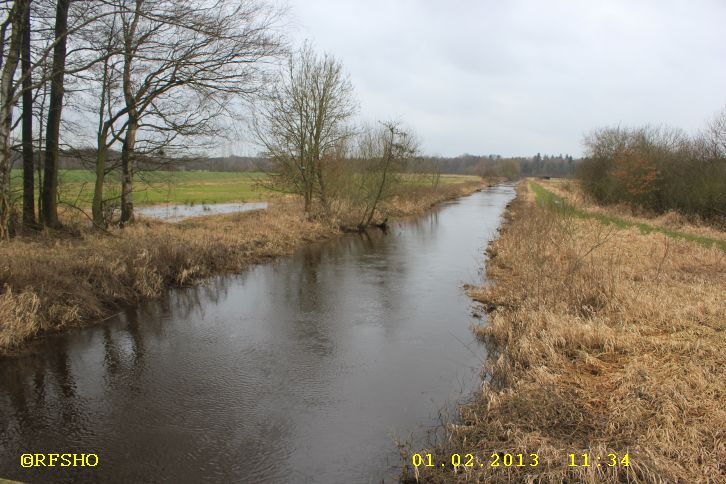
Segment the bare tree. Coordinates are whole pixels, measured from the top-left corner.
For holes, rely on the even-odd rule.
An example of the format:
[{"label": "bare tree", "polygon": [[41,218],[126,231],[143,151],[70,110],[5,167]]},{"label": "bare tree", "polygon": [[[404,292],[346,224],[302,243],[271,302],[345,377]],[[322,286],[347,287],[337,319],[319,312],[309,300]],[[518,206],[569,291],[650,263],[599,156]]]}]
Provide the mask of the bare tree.
[{"label": "bare tree", "polygon": [[[0,55],[0,60],[2,64],[0,72],[0,239],[7,239],[9,235],[8,227],[10,218],[11,205],[10,194],[10,174],[12,166],[10,150],[11,146],[12,112],[15,101],[15,89],[14,80],[15,72],[19,62],[23,33],[25,12],[29,7],[29,0],[16,0],[10,7],[4,6],[7,15],[0,28]],[[10,29],[10,37],[6,47],[7,30]]]},{"label": "bare tree", "polygon": [[[60,225],[57,212],[59,159],[62,112],[65,101],[66,75],[77,75],[89,69],[100,60],[94,53],[96,49],[74,43],[72,35],[84,30],[117,11],[107,8],[107,0],[92,0],[81,2],[66,0],[55,2],[37,0],[33,3],[36,26],[31,24],[31,12],[27,11],[24,20],[27,32],[23,39],[23,66],[21,78],[17,84],[23,84],[16,97],[23,97],[23,141],[24,179],[23,188],[24,220],[32,222],[34,185],[32,173],[33,158],[32,121],[34,111],[40,122],[40,129],[37,136],[38,152],[44,171],[39,170],[38,177],[41,187],[39,199],[40,219],[47,226],[56,227]],[[38,33],[40,38],[34,42],[30,33]],[[52,25],[47,25],[47,20],[51,21]],[[51,52],[53,60],[49,63]],[[47,119],[43,116],[47,111]],[[39,111],[33,109],[37,106]]]},{"label": "bare tree", "polygon": [[[30,0],[0,3],[0,11],[3,15],[0,43],[0,237],[7,237],[10,212],[10,188],[12,111],[22,97],[23,153],[24,180],[23,189],[24,221],[34,223],[33,129],[32,114],[47,112],[47,119],[41,119],[37,136],[40,157],[44,166],[39,203],[41,222],[50,227],[60,226],[57,207],[61,124],[67,76],[87,82],[100,72],[100,91],[94,111],[98,112],[96,180],[94,198],[94,219],[100,220],[105,176],[109,169],[106,165],[106,152],[114,143],[121,142],[123,180],[122,222],[133,220],[133,199],[134,157],[140,153],[179,148],[184,137],[222,134],[215,121],[219,116],[230,115],[232,99],[248,98],[260,88],[264,77],[260,61],[273,58],[282,52],[282,41],[276,29],[282,11],[258,0],[219,0],[211,2],[186,0],[92,0],[86,2],[37,0],[40,38],[33,52],[33,39],[22,31],[31,27]],[[14,76],[22,53],[23,64],[20,79]],[[105,32],[108,36],[92,37],[89,33]],[[49,103],[44,101],[49,84]],[[52,63],[47,62],[52,52]]]},{"label": "bare tree", "polygon": [[254,113],[253,129],[260,144],[264,146],[276,167],[274,182],[277,188],[299,194],[304,198],[304,207],[307,214],[311,213],[313,200],[316,196],[327,212],[329,208],[323,162],[326,154],[333,151],[354,132],[348,123],[358,108],[353,97],[353,88],[339,61],[327,54],[321,56],[315,53],[310,45],[306,44],[302,49],[290,57],[285,68],[280,71],[276,81]]},{"label": "bare tree", "polygon": [[[168,144],[179,134],[186,136],[207,133],[212,120],[225,112],[232,96],[245,97],[257,92],[261,85],[260,61],[277,57],[281,51],[281,40],[275,33],[275,27],[280,11],[253,0],[234,1],[224,0],[208,3],[196,1],[135,0],[131,9],[121,14],[120,43],[122,50],[121,86],[124,103],[107,119],[122,122],[124,131],[121,160],[122,169],[121,224],[133,221],[133,186],[137,145],[141,131],[155,134],[146,137],[144,141],[157,149]],[[186,101],[184,109],[180,108],[180,91]]]},{"label": "bare tree", "polygon": [[717,160],[726,160],[726,107],[723,107],[720,112],[709,121],[704,131],[700,134],[699,139],[705,156]]},{"label": "bare tree", "polygon": [[[413,163],[418,152],[418,146],[414,136],[410,133],[403,130],[399,122],[382,122],[375,126],[364,125],[356,130],[356,135],[347,143],[341,146],[337,153],[326,157],[324,168],[324,176],[327,181],[334,219],[346,230],[364,230],[373,223],[381,202],[395,194],[405,181],[414,181],[423,176],[428,177],[411,170],[418,168]],[[385,226],[385,219],[377,225]]]},{"label": "bare tree", "polygon": [[85,75],[88,79],[91,89],[94,93],[90,110],[96,110],[97,116],[95,170],[95,179],[92,206],[92,219],[95,226],[104,229],[106,225],[103,203],[105,178],[108,171],[107,165],[109,148],[118,140],[123,132],[123,127],[115,127],[115,123],[126,113],[126,109],[115,109],[118,99],[114,99],[115,92],[118,88],[120,76],[120,67],[123,63],[123,58],[119,59],[120,49],[116,44],[118,40],[120,11],[114,11],[114,13],[100,20],[89,29],[81,33],[81,37],[90,45],[97,45],[99,56],[102,60],[99,64],[93,65]]},{"label": "bare tree", "polygon": [[35,227],[37,222],[35,214],[34,169],[33,124],[33,103],[31,49],[31,16],[30,1],[23,15],[23,32],[21,49],[22,81],[22,148],[23,170],[23,226],[28,227]]},{"label": "bare tree", "polygon": [[384,122],[380,130],[374,130],[362,139],[359,155],[364,164],[362,172],[361,183],[363,190],[361,199],[364,205],[363,215],[358,226],[360,230],[371,224],[380,201],[389,195],[398,180],[397,176],[404,172],[406,163],[415,157],[418,151],[418,147],[414,137],[401,129],[399,123],[393,122]]},{"label": "bare tree", "polygon": [[57,227],[61,224],[58,217],[57,204],[59,157],[59,145],[60,129],[64,92],[64,82],[66,59],[66,52],[68,29],[68,17],[70,0],[58,0],[56,7],[55,28],[55,44],[53,50],[53,58],[50,82],[51,83],[47,125],[46,126],[46,144],[44,165],[44,177],[42,191],[43,200],[42,205],[43,213],[42,219],[44,224],[49,227]]}]

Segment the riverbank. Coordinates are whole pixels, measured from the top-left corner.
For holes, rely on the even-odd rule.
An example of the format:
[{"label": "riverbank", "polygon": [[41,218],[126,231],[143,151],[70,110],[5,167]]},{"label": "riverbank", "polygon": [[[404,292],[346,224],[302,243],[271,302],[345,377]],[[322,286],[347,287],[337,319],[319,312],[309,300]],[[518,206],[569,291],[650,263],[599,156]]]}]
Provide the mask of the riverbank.
[{"label": "riverbank", "polygon": [[[44,234],[28,237],[19,237],[0,245],[0,288],[0,354],[10,352],[25,341],[49,331],[57,331],[95,323],[112,314],[121,306],[157,297],[168,287],[196,284],[216,274],[240,271],[253,264],[290,254],[303,245],[315,241],[336,236],[342,232],[336,227],[303,217],[301,206],[296,201],[277,199],[267,210],[196,218],[177,224],[171,224],[145,219],[131,227],[104,234],[76,227],[61,234]],[[443,185],[436,190],[424,189],[414,190],[382,207],[382,217],[402,216],[419,213],[442,201],[472,193],[481,188],[482,182],[468,182]]]},{"label": "riverbank", "polygon": [[[446,445],[417,451],[432,454],[433,467],[413,467],[410,454],[405,477],[426,482],[659,482],[717,482],[723,479],[726,450],[724,444],[726,381],[724,354],[726,321],[726,255],[716,243],[709,247],[658,231],[644,232],[637,226],[623,227],[538,204],[529,182],[522,182],[505,218],[500,237],[488,247],[487,274],[494,284],[471,289],[471,295],[489,311],[489,322],[475,330],[488,349],[483,388],[471,403],[462,407],[460,425],[452,425]],[[462,466],[452,467],[452,454],[460,454]],[[692,227],[680,227],[689,234]]]}]

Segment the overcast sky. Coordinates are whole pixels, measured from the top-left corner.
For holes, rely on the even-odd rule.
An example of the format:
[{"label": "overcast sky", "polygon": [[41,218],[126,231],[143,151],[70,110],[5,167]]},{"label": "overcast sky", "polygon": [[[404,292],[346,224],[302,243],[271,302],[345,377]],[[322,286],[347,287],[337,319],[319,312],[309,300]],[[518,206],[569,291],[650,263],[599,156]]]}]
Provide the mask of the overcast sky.
[{"label": "overcast sky", "polygon": [[602,125],[670,124],[695,132],[726,103],[726,0],[610,0],[598,1],[570,0],[288,0],[295,40],[310,39],[319,50],[328,52],[341,59],[354,84],[364,120],[397,119],[412,127],[420,138],[424,152],[446,156],[473,154],[531,155],[539,152],[581,154],[583,132]]}]

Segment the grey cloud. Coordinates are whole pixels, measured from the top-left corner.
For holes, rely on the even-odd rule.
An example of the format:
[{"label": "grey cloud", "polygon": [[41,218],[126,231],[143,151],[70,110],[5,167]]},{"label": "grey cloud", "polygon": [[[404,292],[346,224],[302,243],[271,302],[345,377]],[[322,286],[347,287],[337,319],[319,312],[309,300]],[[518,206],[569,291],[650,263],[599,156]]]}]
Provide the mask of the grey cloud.
[{"label": "grey cloud", "polygon": [[693,1],[612,0],[605,2],[520,0],[516,1],[350,0],[291,0],[291,12],[299,29],[294,33],[298,40],[309,38],[320,48],[342,59],[356,87],[363,119],[398,118],[415,128],[427,152],[448,155],[472,153],[531,154],[537,152],[580,153],[582,133],[603,124],[666,123],[694,131],[726,102],[726,44],[723,32],[726,1]]}]

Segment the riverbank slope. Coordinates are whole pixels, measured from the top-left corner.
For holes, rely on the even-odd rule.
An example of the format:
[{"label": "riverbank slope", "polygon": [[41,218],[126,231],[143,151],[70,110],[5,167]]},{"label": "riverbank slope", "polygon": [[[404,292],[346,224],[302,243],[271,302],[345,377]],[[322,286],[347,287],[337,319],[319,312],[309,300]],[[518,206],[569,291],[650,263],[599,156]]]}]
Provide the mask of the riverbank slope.
[{"label": "riverbank slope", "polygon": [[[0,355],[11,351],[23,342],[41,334],[94,323],[114,313],[119,306],[157,297],[168,287],[196,284],[215,274],[239,271],[253,264],[289,254],[304,244],[341,234],[337,227],[304,217],[300,204],[293,200],[276,199],[267,210],[196,218],[177,224],[170,224],[147,219],[123,230],[114,230],[106,234],[76,227],[65,232],[16,238],[0,245]],[[381,218],[406,216],[419,213],[442,201],[472,193],[482,187],[484,182],[445,183],[437,189],[409,190],[405,195],[386,202],[381,208]]]},{"label": "riverbank slope", "polygon": [[[487,274],[494,284],[471,289],[471,295],[489,311],[489,322],[475,329],[488,350],[483,388],[471,404],[462,407],[460,425],[450,426],[449,440],[442,446],[416,451],[423,455],[423,465],[414,468],[410,454],[405,478],[427,482],[720,482],[724,478],[726,411],[722,403],[726,397],[726,298],[726,254],[718,244],[706,245],[658,231],[644,232],[637,226],[621,226],[538,203],[529,181],[518,186],[518,195],[506,214],[500,237],[488,247]],[[461,466],[452,466],[452,454],[460,454]],[[430,452],[432,467],[425,467]]]}]

